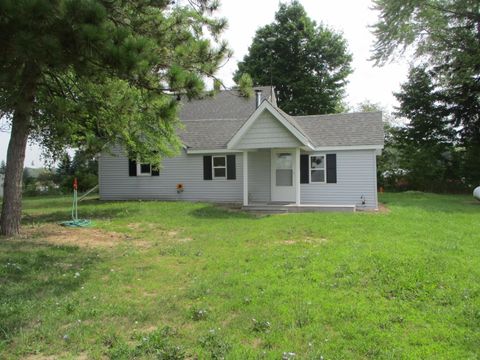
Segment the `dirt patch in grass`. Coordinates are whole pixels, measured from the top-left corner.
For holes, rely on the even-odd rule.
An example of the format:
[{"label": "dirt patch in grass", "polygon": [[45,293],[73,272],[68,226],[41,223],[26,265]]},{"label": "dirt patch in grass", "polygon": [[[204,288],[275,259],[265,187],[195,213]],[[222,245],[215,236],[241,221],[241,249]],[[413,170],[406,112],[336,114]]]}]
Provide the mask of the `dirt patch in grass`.
[{"label": "dirt patch in grass", "polygon": [[47,224],[36,227],[25,227],[19,237],[23,240],[41,242],[53,245],[60,245],[75,246],[89,248],[93,248],[97,247],[108,248],[114,247],[127,241],[133,241],[126,235],[94,228],[68,228],[55,224]]},{"label": "dirt patch in grass", "polygon": [[318,245],[323,244],[327,242],[327,239],[322,237],[318,238],[310,237],[305,237],[307,238],[293,240],[293,239],[286,240],[282,242],[285,245],[303,244],[307,244]]},{"label": "dirt patch in grass", "polygon": [[182,231],[178,230],[166,230],[160,226],[156,224],[152,223],[132,223],[128,224],[128,228],[134,230],[145,230],[151,233],[153,232],[160,240],[163,239],[172,240],[176,242],[182,243],[189,242],[193,240],[191,237],[180,237]]},{"label": "dirt patch in grass", "polygon": [[378,208],[378,212],[381,213],[390,213],[390,210],[385,204],[379,203]]},{"label": "dirt patch in grass", "polygon": [[361,207],[357,207],[356,211],[358,212],[367,213],[390,213],[390,209],[388,208],[386,204],[380,203],[378,205],[378,209],[366,209]]},{"label": "dirt patch in grass", "polygon": [[89,359],[88,355],[83,353],[78,355],[74,357],[67,353],[62,353],[64,354],[56,355],[41,355],[43,354],[28,355],[23,359],[28,360],[55,360],[64,358],[80,360],[85,360]]}]

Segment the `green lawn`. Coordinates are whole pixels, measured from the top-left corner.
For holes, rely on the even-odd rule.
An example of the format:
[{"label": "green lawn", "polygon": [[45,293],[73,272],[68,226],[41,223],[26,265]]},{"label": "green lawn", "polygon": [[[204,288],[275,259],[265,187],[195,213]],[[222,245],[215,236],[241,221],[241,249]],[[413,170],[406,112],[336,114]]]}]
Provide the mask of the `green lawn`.
[{"label": "green lawn", "polygon": [[467,196],[451,196],[411,193],[407,194],[385,194],[380,198],[390,211],[379,213],[317,213],[257,216],[200,203],[150,202],[103,202],[92,200],[81,203],[80,214],[94,220],[95,227],[88,230],[66,230],[54,224],[69,217],[70,197],[28,198],[24,203],[24,235],[12,240],[0,239],[0,358],[66,358],[253,359],[478,359],[480,355],[480,203]]}]

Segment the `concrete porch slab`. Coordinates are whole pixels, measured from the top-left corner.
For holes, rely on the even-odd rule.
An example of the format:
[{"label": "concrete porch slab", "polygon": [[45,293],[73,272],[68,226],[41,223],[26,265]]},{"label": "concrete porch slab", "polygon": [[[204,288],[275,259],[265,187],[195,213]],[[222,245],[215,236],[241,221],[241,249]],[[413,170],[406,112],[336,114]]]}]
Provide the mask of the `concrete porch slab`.
[{"label": "concrete porch slab", "polygon": [[303,204],[297,205],[294,203],[252,203],[242,207],[243,210],[248,211],[256,212],[275,213],[287,213],[310,212],[356,212],[356,205],[331,205],[309,204]]}]

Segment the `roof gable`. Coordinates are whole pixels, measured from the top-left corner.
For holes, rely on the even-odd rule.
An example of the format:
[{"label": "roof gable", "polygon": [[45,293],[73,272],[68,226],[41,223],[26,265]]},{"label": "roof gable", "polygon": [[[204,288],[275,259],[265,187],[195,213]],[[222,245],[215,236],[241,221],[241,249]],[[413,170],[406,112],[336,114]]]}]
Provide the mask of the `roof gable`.
[{"label": "roof gable", "polygon": [[251,146],[258,148],[280,146],[282,145],[279,141],[283,142],[283,147],[290,146],[304,146],[311,149],[312,147],[308,139],[299,128],[298,128],[286,117],[280,112],[278,108],[272,105],[268,100],[264,100],[261,104],[236,133],[228,143],[227,149],[244,148]]}]

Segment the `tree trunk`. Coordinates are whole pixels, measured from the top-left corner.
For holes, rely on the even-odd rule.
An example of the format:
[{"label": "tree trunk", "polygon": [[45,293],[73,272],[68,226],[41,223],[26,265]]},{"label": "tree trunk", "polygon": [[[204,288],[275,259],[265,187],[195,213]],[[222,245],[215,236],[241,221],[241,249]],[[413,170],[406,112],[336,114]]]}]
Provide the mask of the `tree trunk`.
[{"label": "tree trunk", "polygon": [[26,65],[23,71],[19,94],[14,108],[11,135],[7,152],[7,160],[5,172],[4,187],[4,195],[0,223],[0,235],[11,236],[18,234],[20,229],[21,213],[22,187],[22,181],[24,164],[27,142],[30,131],[30,123],[34,101],[38,75],[37,67]]}]

